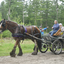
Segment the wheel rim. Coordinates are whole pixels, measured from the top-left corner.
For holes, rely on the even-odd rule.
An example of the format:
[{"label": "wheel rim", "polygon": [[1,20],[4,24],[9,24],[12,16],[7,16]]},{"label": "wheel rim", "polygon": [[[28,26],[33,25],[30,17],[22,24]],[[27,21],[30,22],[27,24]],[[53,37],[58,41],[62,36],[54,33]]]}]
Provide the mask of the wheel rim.
[{"label": "wheel rim", "polygon": [[42,43],[41,52],[43,52],[43,53],[47,51],[48,49],[48,45],[44,43]]},{"label": "wheel rim", "polygon": [[53,43],[53,52],[56,54],[60,54],[62,50],[62,45],[60,41],[57,41]]}]

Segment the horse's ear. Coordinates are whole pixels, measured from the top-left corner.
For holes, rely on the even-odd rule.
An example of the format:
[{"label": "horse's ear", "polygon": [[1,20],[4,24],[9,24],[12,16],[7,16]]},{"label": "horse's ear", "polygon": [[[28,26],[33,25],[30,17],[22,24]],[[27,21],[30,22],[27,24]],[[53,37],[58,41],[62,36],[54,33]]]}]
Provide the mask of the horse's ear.
[{"label": "horse's ear", "polygon": [[5,19],[2,19],[2,21],[5,21]]},{"label": "horse's ear", "polygon": [[5,23],[5,18],[4,21]]}]

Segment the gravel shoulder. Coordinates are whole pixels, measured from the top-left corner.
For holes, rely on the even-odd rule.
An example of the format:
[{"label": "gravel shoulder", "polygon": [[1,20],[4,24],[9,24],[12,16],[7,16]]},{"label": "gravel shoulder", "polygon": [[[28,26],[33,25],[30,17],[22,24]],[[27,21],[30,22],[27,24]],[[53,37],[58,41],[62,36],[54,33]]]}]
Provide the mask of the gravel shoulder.
[{"label": "gravel shoulder", "polygon": [[52,52],[42,53],[39,52],[38,55],[34,55],[36,56],[29,54],[31,53],[23,54],[23,56],[18,56],[14,57],[6,56],[0,57],[0,64],[64,64],[64,53],[59,55],[54,55]]}]

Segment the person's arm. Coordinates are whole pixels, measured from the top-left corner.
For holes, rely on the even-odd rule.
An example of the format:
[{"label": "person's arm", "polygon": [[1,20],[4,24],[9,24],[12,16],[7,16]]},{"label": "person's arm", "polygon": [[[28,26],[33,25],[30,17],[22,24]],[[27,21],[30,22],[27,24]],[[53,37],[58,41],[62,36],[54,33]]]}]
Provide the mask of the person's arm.
[{"label": "person's arm", "polygon": [[44,28],[41,30],[42,32],[48,28],[47,26],[46,28]]},{"label": "person's arm", "polygon": [[44,28],[45,31],[47,28]]},{"label": "person's arm", "polygon": [[61,27],[61,31],[64,32],[64,27]]}]

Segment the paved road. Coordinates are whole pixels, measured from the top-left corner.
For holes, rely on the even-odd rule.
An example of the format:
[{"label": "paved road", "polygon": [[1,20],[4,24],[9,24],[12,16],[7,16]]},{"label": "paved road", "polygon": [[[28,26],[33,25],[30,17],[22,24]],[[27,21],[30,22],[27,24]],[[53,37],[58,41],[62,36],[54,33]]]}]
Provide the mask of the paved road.
[{"label": "paved road", "polygon": [[22,56],[16,56],[15,58],[13,57],[8,56],[0,57],[0,64],[64,64],[64,54],[56,55],[55,56],[52,52],[49,52],[45,53],[38,53],[38,55],[34,55],[36,56],[29,54],[31,53],[25,54]]}]

